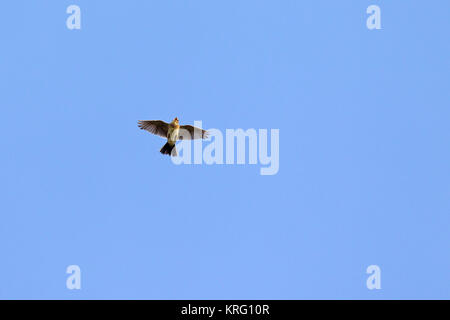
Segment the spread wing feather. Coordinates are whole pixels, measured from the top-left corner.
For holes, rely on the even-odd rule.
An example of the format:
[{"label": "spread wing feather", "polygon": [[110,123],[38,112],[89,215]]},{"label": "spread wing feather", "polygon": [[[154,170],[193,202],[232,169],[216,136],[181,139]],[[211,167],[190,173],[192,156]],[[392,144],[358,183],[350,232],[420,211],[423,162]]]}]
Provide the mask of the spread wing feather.
[{"label": "spread wing feather", "polygon": [[[200,139],[207,139],[209,136],[207,131],[200,128],[189,125],[183,125],[181,126],[180,127],[180,133],[179,140],[183,140],[183,139],[187,140]],[[185,130],[185,132],[182,131]]]},{"label": "spread wing feather", "polygon": [[138,123],[138,127],[151,133],[159,136],[165,138],[167,138],[169,126],[169,124],[163,121],[159,120],[139,120]]}]

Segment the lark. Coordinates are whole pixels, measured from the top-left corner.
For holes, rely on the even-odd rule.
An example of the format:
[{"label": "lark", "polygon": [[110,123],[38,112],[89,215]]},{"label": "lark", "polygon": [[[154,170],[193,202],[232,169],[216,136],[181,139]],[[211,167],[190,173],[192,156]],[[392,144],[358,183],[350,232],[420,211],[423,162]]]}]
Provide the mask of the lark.
[{"label": "lark", "polygon": [[161,120],[138,120],[138,127],[151,133],[167,139],[166,144],[161,148],[160,152],[165,155],[174,156],[178,156],[175,144],[179,140],[205,139],[208,138],[208,132],[200,128],[189,125],[179,125],[179,121],[176,116],[171,123],[167,123]]}]

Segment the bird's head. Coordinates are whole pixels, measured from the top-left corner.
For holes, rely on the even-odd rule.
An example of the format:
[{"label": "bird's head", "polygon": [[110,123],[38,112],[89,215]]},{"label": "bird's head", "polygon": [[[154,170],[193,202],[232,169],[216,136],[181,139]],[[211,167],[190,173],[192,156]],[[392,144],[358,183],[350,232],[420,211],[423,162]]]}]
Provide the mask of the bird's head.
[{"label": "bird's head", "polygon": [[179,124],[179,121],[177,117],[175,118],[174,118],[172,122],[175,124]]}]

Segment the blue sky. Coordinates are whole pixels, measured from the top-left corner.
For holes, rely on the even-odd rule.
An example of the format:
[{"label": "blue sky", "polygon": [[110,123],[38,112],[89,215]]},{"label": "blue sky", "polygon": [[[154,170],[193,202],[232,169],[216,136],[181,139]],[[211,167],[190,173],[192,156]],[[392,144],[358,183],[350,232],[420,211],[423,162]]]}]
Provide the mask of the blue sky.
[{"label": "blue sky", "polygon": [[[411,299],[450,298],[450,128],[449,1],[330,1],[85,1],[5,1],[0,18],[2,45],[0,56],[1,150],[0,299]],[[260,165],[176,165],[158,152],[164,140],[137,129],[137,119],[173,119],[176,115],[183,124],[201,120],[205,128],[275,128],[280,130],[280,170],[276,176],[260,176]],[[65,272],[68,265],[80,265],[82,290],[67,290]],[[73,3],[81,7],[81,30],[66,29],[66,8]],[[366,8],[374,3],[381,7],[382,30],[368,30]],[[373,263],[381,268],[381,290],[366,289],[366,268]]]}]

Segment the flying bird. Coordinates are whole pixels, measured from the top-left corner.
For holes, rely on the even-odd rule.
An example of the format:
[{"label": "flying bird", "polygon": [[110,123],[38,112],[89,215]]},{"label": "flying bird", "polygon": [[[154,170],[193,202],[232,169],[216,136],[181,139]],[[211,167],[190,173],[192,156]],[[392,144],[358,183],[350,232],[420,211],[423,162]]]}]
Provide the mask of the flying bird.
[{"label": "flying bird", "polygon": [[172,156],[178,156],[175,145],[176,141],[181,140],[204,139],[208,138],[208,132],[200,128],[189,125],[184,125],[180,126],[177,116],[171,123],[167,123],[163,121],[159,120],[138,120],[138,127],[151,133],[167,139],[167,143],[161,148],[160,153]]}]

